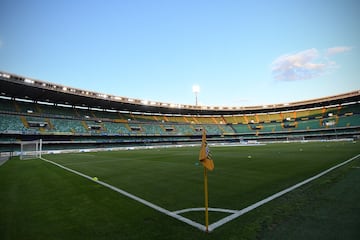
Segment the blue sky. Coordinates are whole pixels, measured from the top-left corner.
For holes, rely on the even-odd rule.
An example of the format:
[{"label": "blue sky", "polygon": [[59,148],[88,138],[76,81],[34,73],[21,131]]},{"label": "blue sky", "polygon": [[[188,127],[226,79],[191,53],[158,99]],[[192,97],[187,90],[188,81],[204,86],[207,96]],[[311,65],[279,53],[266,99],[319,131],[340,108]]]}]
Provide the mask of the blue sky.
[{"label": "blue sky", "polygon": [[191,87],[196,84],[201,87],[198,96],[199,104],[210,106],[249,106],[293,102],[343,93],[360,89],[360,3],[355,0],[248,1],[233,0],[150,0],[65,1],[2,0],[0,4],[0,70],[73,87],[119,96],[171,103],[195,104],[195,97]]}]

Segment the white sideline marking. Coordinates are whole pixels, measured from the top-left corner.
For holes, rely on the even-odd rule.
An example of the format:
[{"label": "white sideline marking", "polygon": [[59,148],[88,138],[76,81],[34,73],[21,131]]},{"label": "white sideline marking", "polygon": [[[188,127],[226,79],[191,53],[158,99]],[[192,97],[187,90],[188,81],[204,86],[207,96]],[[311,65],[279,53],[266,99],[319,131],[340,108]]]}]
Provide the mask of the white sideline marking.
[{"label": "white sideline marking", "polygon": [[[207,230],[210,232],[223,225],[258,207],[263,205],[279,197],[316,179],[346,164],[354,160],[360,156],[359,154],[322,172],[288,188],[272,195],[241,210],[234,210],[214,208],[209,208],[209,211],[215,211],[232,213],[232,214],[216,222],[209,225]],[[190,225],[203,231],[206,231],[206,227],[203,225],[177,214],[193,211],[201,211],[205,208],[192,208],[180,210],[172,212],[145,200],[113,186],[104,182],[98,180],[96,181],[89,176],[59,164],[43,158],[40,158],[43,160],[71,172],[88,179],[94,182],[102,185],[121,194],[126,196],[147,206]]]},{"label": "white sideline marking", "polygon": [[360,156],[360,154],[357,155],[347,160],[318,174],[303,181],[288,188],[270,196],[262,200],[243,209],[238,211],[237,212],[218,221],[208,226],[209,231],[213,231],[213,230],[234,219],[256,208],[289,192],[322,176],[354,160]]},{"label": "white sideline marking", "polygon": [[188,224],[203,231],[206,231],[206,227],[204,225],[200,224],[182,216],[163,208],[145,200],[127,192],[123,190],[106,183],[99,180],[96,181],[91,177],[75,170],[66,167],[62,165],[46,159],[42,158],[41,157],[42,160],[57,166],[65,170],[66,170],[83,177],[108,188],[121,194],[126,196],[147,206],[158,211],[176,219]]},{"label": "white sideline marking", "polygon": [[3,158],[5,159],[0,159],[0,166],[7,162],[9,159],[10,158]]}]

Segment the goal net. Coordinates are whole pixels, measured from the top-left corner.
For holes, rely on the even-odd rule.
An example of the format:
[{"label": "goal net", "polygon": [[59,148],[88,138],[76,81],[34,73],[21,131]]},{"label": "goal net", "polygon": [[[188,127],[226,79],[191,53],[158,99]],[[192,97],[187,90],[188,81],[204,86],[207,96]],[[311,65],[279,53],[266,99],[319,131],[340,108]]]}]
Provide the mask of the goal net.
[{"label": "goal net", "polygon": [[21,142],[21,146],[20,159],[23,160],[39,158],[41,157],[42,145],[42,140],[40,139],[41,140],[27,141],[23,141]]},{"label": "goal net", "polygon": [[295,141],[293,142],[301,141],[305,141],[305,137],[303,136],[290,135],[288,136],[287,137],[287,141]]}]

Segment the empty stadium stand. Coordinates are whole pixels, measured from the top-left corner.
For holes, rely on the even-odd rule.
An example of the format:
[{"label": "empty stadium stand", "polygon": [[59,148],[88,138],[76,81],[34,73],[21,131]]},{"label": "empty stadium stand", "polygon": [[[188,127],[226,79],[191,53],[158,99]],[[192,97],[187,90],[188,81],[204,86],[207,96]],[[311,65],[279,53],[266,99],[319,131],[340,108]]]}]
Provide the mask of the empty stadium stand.
[{"label": "empty stadium stand", "polygon": [[[42,138],[47,148],[73,147],[78,148],[89,147],[120,146],[138,144],[169,144],[198,142],[201,138],[201,130],[206,129],[209,141],[234,142],[247,140],[266,141],[286,140],[291,136],[299,136],[303,139],[326,138],[357,138],[360,134],[360,91],[290,104],[279,104],[272,107],[218,108],[191,106],[178,106],[174,108],[164,103],[157,103],[150,105],[145,105],[139,100],[131,100],[107,95],[95,93],[90,93],[84,90],[58,86],[37,80],[25,81],[24,77],[2,72],[0,76],[1,91],[0,100],[0,149],[16,149],[19,141]],[[64,89],[70,89],[66,93]]]}]

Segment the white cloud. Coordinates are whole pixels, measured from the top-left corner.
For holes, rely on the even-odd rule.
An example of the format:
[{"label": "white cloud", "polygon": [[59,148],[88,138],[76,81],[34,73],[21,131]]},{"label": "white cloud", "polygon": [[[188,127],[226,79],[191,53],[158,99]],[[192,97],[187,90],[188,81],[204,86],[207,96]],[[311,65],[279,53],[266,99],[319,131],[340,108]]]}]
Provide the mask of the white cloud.
[{"label": "white cloud", "polygon": [[345,52],[351,50],[351,47],[338,47],[328,48],[324,54],[321,54],[318,50],[314,48],[305,50],[297,53],[291,54],[287,54],[279,57],[272,62],[271,67],[272,73],[275,79],[283,81],[290,81],[310,79],[318,77],[337,66],[336,62],[332,61],[328,58],[332,55]]},{"label": "white cloud", "polygon": [[328,48],[326,54],[329,56],[334,55],[340,53],[346,52],[351,50],[353,48],[346,46],[338,46],[336,47]]},{"label": "white cloud", "polygon": [[275,79],[288,81],[297,80],[308,79],[316,77],[320,75],[324,72],[326,68],[326,64],[321,62],[315,62],[319,57],[319,51],[313,48],[293,54],[289,54],[281,56],[273,61],[272,66],[272,71]]}]

